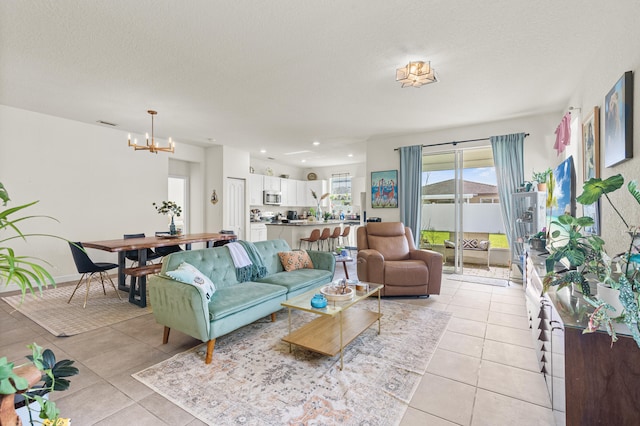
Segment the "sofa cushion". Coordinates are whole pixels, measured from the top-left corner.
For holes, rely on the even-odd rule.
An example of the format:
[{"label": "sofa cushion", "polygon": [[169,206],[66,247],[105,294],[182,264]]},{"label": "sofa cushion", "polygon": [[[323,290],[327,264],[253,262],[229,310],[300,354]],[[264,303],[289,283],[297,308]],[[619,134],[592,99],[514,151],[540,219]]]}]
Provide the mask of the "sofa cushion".
[{"label": "sofa cushion", "polygon": [[280,258],[283,267],[287,272],[305,268],[311,269],[315,268],[307,252],[302,250],[297,250],[295,251],[279,252],[278,255]]},{"label": "sofa cushion", "polygon": [[208,305],[211,320],[217,320],[227,316],[244,310],[269,300],[286,294],[287,290],[285,287],[270,284],[255,282],[243,282],[230,287],[225,287],[217,290]]},{"label": "sofa cushion", "polygon": [[425,263],[420,260],[408,260],[404,261],[386,261],[384,269],[384,279],[385,285],[395,286],[416,286],[428,284],[429,278],[429,271]]},{"label": "sofa cushion", "polygon": [[478,242],[478,244],[477,248],[481,250],[488,250],[490,243],[491,242],[484,240],[482,240]]},{"label": "sofa cushion", "polygon": [[478,247],[478,240],[476,239],[463,239],[462,241],[463,249],[473,249]]},{"label": "sofa cushion", "polygon": [[310,288],[327,282],[331,280],[333,274],[326,270],[310,269],[305,268],[289,272],[281,272],[267,276],[259,280],[259,282],[279,285],[285,287],[290,292],[298,290],[306,287]]}]

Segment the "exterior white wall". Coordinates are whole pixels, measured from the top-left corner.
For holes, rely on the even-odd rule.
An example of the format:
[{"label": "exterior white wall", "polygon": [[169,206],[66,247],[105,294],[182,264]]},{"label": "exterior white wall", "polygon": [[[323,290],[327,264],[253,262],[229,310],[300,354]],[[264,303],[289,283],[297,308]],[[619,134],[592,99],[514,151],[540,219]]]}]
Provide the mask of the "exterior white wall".
[{"label": "exterior white wall", "polygon": [[[500,208],[500,204],[490,204],[470,203],[463,206],[463,228],[465,232],[491,233],[494,234],[505,234],[505,229],[502,220]],[[454,204],[425,204],[422,210],[422,228],[424,229],[428,227],[438,231],[448,231],[453,232],[455,228]]]}]

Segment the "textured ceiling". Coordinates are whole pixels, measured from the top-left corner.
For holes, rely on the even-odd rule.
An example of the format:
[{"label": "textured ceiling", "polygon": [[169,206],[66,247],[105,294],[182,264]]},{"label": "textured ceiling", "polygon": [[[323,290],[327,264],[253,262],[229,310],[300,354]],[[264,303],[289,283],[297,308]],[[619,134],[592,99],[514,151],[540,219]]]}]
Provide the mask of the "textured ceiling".
[{"label": "textured ceiling", "polygon": [[[122,131],[143,134],[151,128],[147,109],[157,109],[156,135],[186,143],[231,145],[288,164],[305,167],[364,162],[363,143],[372,136],[418,132],[563,110],[578,81],[608,41],[592,29],[604,27],[615,41],[640,15],[640,1],[601,2],[508,0],[493,1],[381,0],[269,1],[53,0],[8,0],[0,2],[0,104],[95,124],[98,119],[117,124]],[[401,88],[395,81],[395,69],[414,59],[431,60],[441,82],[419,88]]]}]

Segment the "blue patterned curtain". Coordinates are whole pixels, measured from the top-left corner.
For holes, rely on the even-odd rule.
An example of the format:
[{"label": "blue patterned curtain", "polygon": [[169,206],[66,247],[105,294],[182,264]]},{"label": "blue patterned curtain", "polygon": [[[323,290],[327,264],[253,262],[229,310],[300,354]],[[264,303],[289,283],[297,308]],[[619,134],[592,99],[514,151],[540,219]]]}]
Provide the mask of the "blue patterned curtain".
[{"label": "blue patterned curtain", "polygon": [[514,244],[514,235],[512,224],[512,196],[522,184],[524,179],[523,145],[525,134],[523,133],[514,134],[499,136],[494,136],[490,138],[493,152],[497,182],[498,192],[500,201],[503,220],[509,245],[516,256],[511,257],[516,258],[520,256],[522,249]]},{"label": "blue patterned curtain", "polygon": [[422,204],[422,145],[399,147],[400,155],[399,187],[398,189],[400,212],[400,220],[412,230],[416,246],[419,247],[420,235],[420,223]]}]

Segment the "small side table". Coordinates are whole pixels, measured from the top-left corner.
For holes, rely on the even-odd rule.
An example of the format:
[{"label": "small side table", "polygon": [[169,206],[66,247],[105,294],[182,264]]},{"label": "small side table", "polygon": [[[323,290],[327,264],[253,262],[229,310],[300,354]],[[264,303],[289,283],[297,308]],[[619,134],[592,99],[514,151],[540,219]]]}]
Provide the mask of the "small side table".
[{"label": "small side table", "polygon": [[345,276],[349,280],[349,276],[347,267],[346,263],[348,262],[352,262],[353,258],[348,256],[336,255],[335,254],[335,259],[336,263],[342,263],[344,268]]}]

